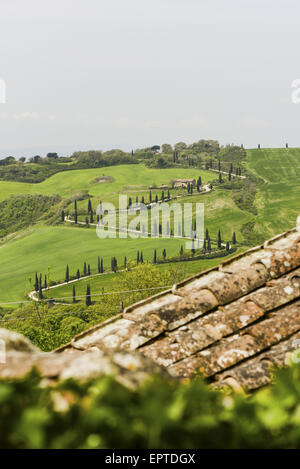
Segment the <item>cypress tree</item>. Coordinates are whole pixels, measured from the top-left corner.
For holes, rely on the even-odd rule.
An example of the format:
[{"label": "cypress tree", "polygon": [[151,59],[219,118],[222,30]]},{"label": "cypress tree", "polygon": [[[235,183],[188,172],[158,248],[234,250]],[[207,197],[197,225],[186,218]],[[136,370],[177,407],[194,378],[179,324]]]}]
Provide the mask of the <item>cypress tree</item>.
[{"label": "cypress tree", "polygon": [[219,183],[220,183],[224,182],[222,180],[222,175],[220,171],[219,174]]},{"label": "cypress tree", "polygon": [[69,267],[67,264],[66,268],[65,281],[66,282],[68,283],[69,281]]},{"label": "cypress tree", "polygon": [[158,203],[158,195],[156,195],[155,200],[156,203]]},{"label": "cypress tree", "polygon": [[104,271],[103,264],[103,258],[101,258],[101,273],[105,272]]},{"label": "cypress tree", "polygon": [[169,200],[170,198],[170,190],[168,188],[168,196],[167,196]]},{"label": "cypress tree", "polygon": [[220,250],[222,246],[221,233],[219,229],[218,236],[218,247]]},{"label": "cypress tree", "polygon": [[129,199],[128,207],[129,209],[132,205],[132,199],[130,196]]},{"label": "cypress tree", "polygon": [[85,221],[87,226],[89,226],[89,220],[87,216],[86,217]]},{"label": "cypress tree", "polygon": [[92,304],[91,297],[91,291],[89,283],[87,286],[86,293],[86,306],[90,306]]},{"label": "cypress tree", "polygon": [[234,232],[233,231],[232,243],[235,244],[237,243],[236,237],[236,233]]},{"label": "cypress tree", "polygon": [[150,190],[149,195],[149,202],[152,203],[152,193]]},{"label": "cypress tree", "polygon": [[76,303],[76,292],[75,285],[73,285],[73,290],[72,294],[73,298],[73,303]]},{"label": "cypress tree", "polygon": [[35,282],[34,287],[36,292],[38,292],[39,288],[39,282],[37,273],[36,271],[35,278]]},{"label": "cypress tree", "polygon": [[100,258],[98,255],[98,273],[101,273],[101,266],[100,262]]},{"label": "cypress tree", "polygon": [[230,249],[230,244],[228,241],[226,244],[226,251],[228,252]]},{"label": "cypress tree", "polygon": [[39,279],[39,288],[42,289],[43,288],[42,285],[42,274],[40,274]]},{"label": "cypress tree", "polygon": [[78,219],[77,206],[77,202],[75,199],[74,206],[74,221],[76,225],[78,223]]},{"label": "cypress tree", "polygon": [[205,253],[207,249],[207,241],[208,240],[204,239],[204,244],[203,247]]},{"label": "cypress tree", "polygon": [[207,243],[207,249],[210,254],[211,252],[211,242],[210,238],[208,238]]},{"label": "cypress tree", "polygon": [[84,267],[83,272],[84,270],[84,276],[88,275],[87,274],[87,265],[85,261],[84,263]]},{"label": "cypress tree", "polygon": [[80,271],[81,270],[77,269],[77,274],[76,274],[78,281],[80,278]]},{"label": "cypress tree", "polygon": [[137,252],[137,259],[136,263],[137,261],[137,266],[140,262],[140,254],[138,250]]},{"label": "cypress tree", "polygon": [[127,258],[125,255],[124,260],[124,267],[126,270],[127,266]]},{"label": "cypress tree", "polygon": [[46,290],[48,286],[47,283],[47,277],[45,274],[44,279],[44,287]]},{"label": "cypress tree", "polygon": [[167,252],[166,254],[166,249],[164,249],[163,252],[163,256],[164,260],[166,260]]},{"label": "cypress tree", "polygon": [[144,262],[143,257],[143,253],[141,250],[140,259],[140,263],[143,264]]},{"label": "cypress tree", "polygon": [[61,215],[61,221],[64,222],[65,220],[65,214],[64,210],[62,210]]},{"label": "cypress tree", "polygon": [[156,264],[157,262],[157,252],[155,248],[154,253],[153,263]]},{"label": "cypress tree", "polygon": [[184,253],[184,250],[182,245],[181,244],[180,253],[181,258],[182,257]]},{"label": "cypress tree", "polygon": [[142,196],[141,203],[144,204],[145,204],[144,197],[145,196]]},{"label": "cypress tree", "polygon": [[89,199],[88,202],[88,214],[92,212],[92,208],[91,199]]},{"label": "cypress tree", "polygon": [[88,276],[92,275],[91,274],[90,264],[88,264]]},{"label": "cypress tree", "polygon": [[209,238],[209,234],[208,229],[206,229],[206,233],[205,238],[207,241]]},{"label": "cypress tree", "polygon": [[231,181],[231,172],[229,172],[228,177],[228,181]]},{"label": "cypress tree", "polygon": [[162,191],[161,198],[162,201],[164,201],[164,191]]},{"label": "cypress tree", "polygon": [[40,282],[39,287],[39,300],[42,300],[43,299],[42,286]]},{"label": "cypress tree", "polygon": [[221,172],[221,163],[219,159],[218,164],[218,171]]},{"label": "cypress tree", "polygon": [[91,212],[90,215],[90,223],[93,224],[94,220],[93,216],[93,212]]}]

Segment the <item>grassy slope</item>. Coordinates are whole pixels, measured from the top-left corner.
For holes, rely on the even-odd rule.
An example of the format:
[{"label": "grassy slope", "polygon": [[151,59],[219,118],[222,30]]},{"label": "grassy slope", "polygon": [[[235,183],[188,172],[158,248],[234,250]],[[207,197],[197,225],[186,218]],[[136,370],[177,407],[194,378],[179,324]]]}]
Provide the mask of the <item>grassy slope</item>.
[{"label": "grassy slope", "polygon": [[71,226],[61,227],[40,227],[13,241],[5,244],[0,248],[1,261],[0,266],[0,301],[15,301],[24,298],[24,292],[29,290],[29,276],[34,280],[35,271],[47,274],[47,268],[51,265],[51,277],[55,280],[64,279],[66,264],[69,264],[71,275],[75,275],[78,267],[82,271],[84,261],[91,264],[92,271],[96,271],[97,260],[98,254],[104,258],[104,266],[108,268],[113,254],[123,264],[125,254],[128,259],[136,259],[137,250],[143,250],[144,260],[148,259],[152,261],[154,248],[160,256],[165,247],[169,256],[178,254],[183,240],[167,239],[110,239],[100,240],[96,235],[95,229],[76,228]]},{"label": "grassy slope", "polygon": [[[64,197],[70,196],[77,192],[88,190],[90,195],[96,197],[102,197],[106,194],[106,200],[110,202],[115,200],[117,196],[108,197],[109,193],[117,192],[124,189],[130,185],[135,186],[141,185],[148,186],[153,184],[160,185],[169,183],[171,179],[183,177],[190,177],[197,178],[200,174],[205,182],[216,178],[210,172],[191,169],[181,169],[173,168],[161,170],[148,168],[143,165],[123,165],[97,169],[77,170],[58,173],[51,177],[41,183],[33,184],[14,182],[0,181],[0,201],[12,195],[21,194],[43,194],[47,195],[58,194]],[[103,175],[113,177],[115,181],[103,183],[94,183],[94,179]]]},{"label": "grassy slope", "polygon": [[259,187],[255,202],[258,209],[258,215],[256,221],[256,229],[267,238],[294,227],[296,219],[300,211],[300,149],[262,149],[260,150],[247,150],[248,156],[247,166],[253,173],[265,180],[265,184],[263,184]]}]

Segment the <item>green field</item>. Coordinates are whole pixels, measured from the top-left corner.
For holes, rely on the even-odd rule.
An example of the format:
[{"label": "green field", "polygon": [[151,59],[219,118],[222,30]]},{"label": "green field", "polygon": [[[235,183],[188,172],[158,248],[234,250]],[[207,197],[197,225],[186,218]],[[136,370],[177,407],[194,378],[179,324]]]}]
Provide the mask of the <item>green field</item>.
[{"label": "green field", "polygon": [[248,158],[247,162],[247,166],[251,172],[263,179],[265,183],[258,186],[258,191],[256,197],[255,203],[258,210],[255,227],[257,231],[263,235],[266,239],[295,226],[296,219],[300,212],[300,149],[259,149],[247,151]]},{"label": "green field", "polygon": [[[196,178],[201,175],[204,183],[215,179],[215,175],[207,171],[203,171],[198,169],[174,168],[160,170],[150,168],[140,165],[124,165],[93,169],[67,171],[58,173],[40,183],[34,184],[4,181],[0,181],[0,200],[4,200],[11,195],[30,194],[39,194],[48,195],[57,194],[65,198],[77,193],[84,191],[88,191],[91,197],[101,197],[106,196],[106,201],[115,203],[117,199],[117,193],[127,189],[136,190],[154,185],[168,184],[172,179],[188,177]],[[110,182],[95,182],[95,180],[103,175],[114,179]]]},{"label": "green field", "polygon": [[70,275],[75,275],[78,267],[82,273],[84,262],[90,263],[92,272],[96,272],[98,255],[104,258],[104,268],[109,269],[111,257],[115,256],[122,265],[126,254],[127,259],[136,259],[137,250],[143,250],[144,260],[153,260],[154,249],[157,248],[157,253],[160,257],[165,247],[168,256],[174,256],[178,254],[184,240],[174,239],[108,239],[100,240],[96,235],[95,229],[88,229],[69,226],[63,227],[40,227],[33,231],[29,231],[15,240],[4,244],[0,249],[1,260],[0,267],[0,302],[23,300],[25,294],[30,288],[29,277],[34,281],[35,272],[47,273],[48,266],[51,267],[51,278],[56,281],[65,279],[66,264],[69,264]]}]

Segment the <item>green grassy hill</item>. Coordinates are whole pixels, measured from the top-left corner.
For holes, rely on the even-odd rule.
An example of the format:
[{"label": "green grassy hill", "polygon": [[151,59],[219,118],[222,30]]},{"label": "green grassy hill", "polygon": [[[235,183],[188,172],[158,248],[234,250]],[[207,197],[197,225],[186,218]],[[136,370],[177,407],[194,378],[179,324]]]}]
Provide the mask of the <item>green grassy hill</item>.
[{"label": "green grassy hill", "polygon": [[259,233],[263,235],[265,239],[291,228],[295,226],[296,219],[300,212],[300,149],[258,149],[256,150],[247,150],[247,167],[251,173],[258,177],[263,179],[264,183],[258,185],[255,203],[258,211],[258,215],[255,219],[255,230]]},{"label": "green grassy hill", "polygon": [[24,298],[24,293],[30,289],[29,277],[33,280],[35,272],[47,273],[48,266],[51,267],[51,278],[56,281],[65,279],[66,264],[69,264],[70,274],[75,275],[78,267],[82,273],[84,262],[91,263],[92,272],[96,272],[98,255],[104,258],[104,267],[110,268],[111,257],[115,255],[119,262],[123,264],[125,254],[128,260],[136,260],[137,250],[143,250],[144,260],[153,260],[154,249],[157,248],[157,254],[161,257],[164,247],[167,251],[168,256],[174,256],[178,254],[184,240],[172,239],[107,239],[101,240],[97,237],[95,229],[78,228],[70,226],[47,227],[43,226],[25,233],[17,239],[3,245],[0,249],[1,262],[0,267],[0,301],[17,301]]},{"label": "green grassy hill", "polygon": [[[0,200],[4,200],[11,195],[32,194],[39,194],[48,195],[57,194],[64,198],[83,191],[88,191],[92,197],[103,197],[111,194],[114,195],[106,200],[113,203],[116,199],[115,194],[129,187],[137,189],[141,186],[145,186],[167,184],[173,179],[187,177],[188,178],[201,176],[204,182],[216,179],[216,176],[210,172],[197,169],[180,168],[158,169],[152,169],[140,164],[141,165],[125,165],[108,167],[96,169],[77,170],[57,173],[41,183],[34,184],[4,181],[0,181]],[[103,175],[112,178],[111,182],[98,182],[95,180]]]}]

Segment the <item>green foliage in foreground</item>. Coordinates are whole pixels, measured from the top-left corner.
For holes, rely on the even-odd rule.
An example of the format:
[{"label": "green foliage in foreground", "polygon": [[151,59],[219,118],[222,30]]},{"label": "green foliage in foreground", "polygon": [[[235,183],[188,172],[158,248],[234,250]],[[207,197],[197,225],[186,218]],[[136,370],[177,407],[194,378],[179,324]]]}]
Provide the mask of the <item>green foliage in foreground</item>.
[{"label": "green foliage in foreground", "polygon": [[105,377],[85,383],[70,381],[60,383],[55,389],[43,386],[40,377],[34,372],[24,379],[17,381],[0,381],[0,448],[164,448],[300,448],[300,366],[277,371],[277,377],[274,385],[263,389],[250,396],[214,391],[200,378],[196,378],[192,381],[183,383],[165,378],[152,377],[135,391],[126,389],[115,381],[113,377]]}]

